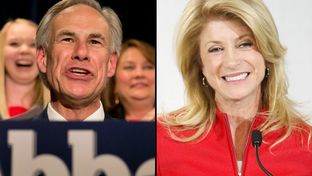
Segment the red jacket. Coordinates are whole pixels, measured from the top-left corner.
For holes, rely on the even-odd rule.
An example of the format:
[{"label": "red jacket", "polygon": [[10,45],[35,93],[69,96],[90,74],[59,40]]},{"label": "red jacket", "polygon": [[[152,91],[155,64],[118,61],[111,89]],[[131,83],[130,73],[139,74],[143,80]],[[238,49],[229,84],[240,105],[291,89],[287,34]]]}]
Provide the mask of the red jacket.
[{"label": "red jacket", "polygon": [[[210,132],[204,139],[197,143],[193,142],[185,143],[175,141],[170,138],[166,130],[161,124],[157,123],[157,176],[205,176],[209,175],[218,176],[237,176],[238,172],[234,149],[229,126],[227,120],[227,115],[218,111],[216,115],[216,120]],[[269,143],[262,142],[259,151],[260,160],[266,169],[275,176],[312,176],[312,144],[308,148],[307,144],[308,134],[295,131],[285,140],[281,143],[269,150],[270,145],[282,134],[282,130],[278,130],[263,136],[263,140]],[[242,176],[264,176],[266,175],[259,167],[256,160],[255,150],[251,142],[251,134],[249,134],[247,145],[245,149],[242,167]],[[253,123],[251,129],[255,129],[265,118],[260,116],[255,118]]]}]

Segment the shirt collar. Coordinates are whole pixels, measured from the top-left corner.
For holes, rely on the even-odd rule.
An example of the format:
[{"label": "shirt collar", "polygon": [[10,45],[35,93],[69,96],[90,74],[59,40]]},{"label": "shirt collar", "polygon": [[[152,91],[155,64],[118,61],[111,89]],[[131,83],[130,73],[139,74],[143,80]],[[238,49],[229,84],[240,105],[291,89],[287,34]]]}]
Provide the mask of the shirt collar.
[{"label": "shirt collar", "polygon": [[[93,113],[85,119],[82,121],[104,121],[105,117],[105,115],[103,107],[101,101],[100,102],[100,107]],[[68,121],[60,114],[52,107],[51,103],[49,103],[47,108],[47,112],[49,121]]]},{"label": "shirt collar", "polygon": [[[254,124],[258,125],[262,123],[266,120],[268,116],[268,112],[266,107],[264,107],[260,110],[262,111],[256,115],[253,120],[254,120]],[[218,108],[217,107],[215,112],[216,114],[216,120],[220,120],[225,121],[223,120],[228,119],[228,114],[227,114],[223,112]]]}]

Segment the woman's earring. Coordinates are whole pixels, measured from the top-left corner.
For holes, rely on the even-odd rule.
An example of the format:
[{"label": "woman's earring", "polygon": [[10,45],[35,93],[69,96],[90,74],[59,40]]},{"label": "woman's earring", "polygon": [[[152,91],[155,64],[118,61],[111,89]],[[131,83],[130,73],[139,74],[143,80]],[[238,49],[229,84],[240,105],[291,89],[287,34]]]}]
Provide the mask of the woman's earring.
[{"label": "woman's earring", "polygon": [[205,80],[206,80],[205,76],[204,75],[202,79],[202,84],[204,87],[208,87],[208,83],[207,85]]},{"label": "woman's earring", "polygon": [[120,101],[117,95],[115,95],[114,98],[115,105],[117,105],[121,102]]},{"label": "woman's earring", "polygon": [[270,73],[270,69],[267,67],[266,66],[265,73],[265,77],[269,77]]}]

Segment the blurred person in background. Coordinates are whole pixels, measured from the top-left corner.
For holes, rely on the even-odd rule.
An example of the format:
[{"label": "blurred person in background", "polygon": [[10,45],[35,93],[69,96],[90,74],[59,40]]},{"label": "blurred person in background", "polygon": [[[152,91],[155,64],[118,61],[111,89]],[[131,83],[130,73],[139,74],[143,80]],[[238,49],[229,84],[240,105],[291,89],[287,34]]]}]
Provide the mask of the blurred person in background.
[{"label": "blurred person in background", "polygon": [[111,116],[129,121],[153,121],[155,118],[155,48],[146,42],[134,39],[129,39],[123,43],[120,56],[117,63],[117,67],[115,76],[109,80],[108,86],[103,95],[102,100],[105,108]]},{"label": "blurred person in background", "polygon": [[39,74],[36,62],[36,51],[35,40],[37,25],[30,20],[18,18],[18,19],[8,21],[2,28],[0,38],[0,65],[1,69],[0,80],[0,112],[3,119],[13,118],[18,116],[22,116],[26,118],[38,115],[43,109],[48,102],[50,98],[48,89],[44,85],[39,77]]}]

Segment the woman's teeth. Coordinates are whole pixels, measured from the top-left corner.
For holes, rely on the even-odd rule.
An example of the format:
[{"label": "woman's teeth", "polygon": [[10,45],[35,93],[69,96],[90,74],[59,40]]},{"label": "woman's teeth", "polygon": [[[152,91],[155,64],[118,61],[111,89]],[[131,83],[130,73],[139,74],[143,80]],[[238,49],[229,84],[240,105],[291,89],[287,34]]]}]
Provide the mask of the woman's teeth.
[{"label": "woman's teeth", "polygon": [[244,73],[240,74],[236,76],[226,76],[223,78],[227,81],[234,81],[245,80],[248,75],[248,73]]}]

